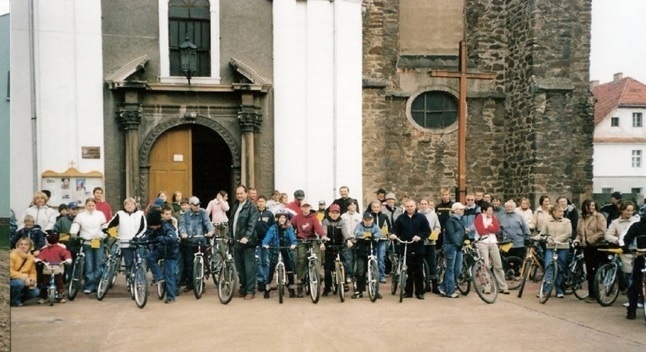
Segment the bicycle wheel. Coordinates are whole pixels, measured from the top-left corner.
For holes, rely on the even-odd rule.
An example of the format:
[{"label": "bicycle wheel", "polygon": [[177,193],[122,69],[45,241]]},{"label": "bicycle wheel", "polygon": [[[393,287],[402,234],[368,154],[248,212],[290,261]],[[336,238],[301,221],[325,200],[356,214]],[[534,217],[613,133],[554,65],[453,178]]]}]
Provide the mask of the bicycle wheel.
[{"label": "bicycle wheel", "polygon": [[218,282],[218,298],[222,304],[228,304],[231,300],[233,296],[235,289],[237,285],[237,272],[234,265],[232,261],[226,261],[220,271]]},{"label": "bicycle wheel", "polygon": [[[642,278],[642,288],[641,286],[642,293],[642,297],[646,297],[646,275],[643,275]],[[646,304],[643,304],[644,317],[646,320]]]},{"label": "bicycle wheel", "polygon": [[544,269],[542,265],[533,265],[531,273],[530,278],[532,281],[537,282],[541,281],[543,278],[546,270]]},{"label": "bicycle wheel", "polygon": [[614,263],[608,263],[603,265],[596,271],[593,283],[598,293],[596,299],[599,304],[604,307],[612,305],[616,300],[619,294],[619,281],[617,275],[619,268],[616,267]]},{"label": "bicycle wheel", "polygon": [[344,287],[345,275],[345,271],[344,267],[342,263],[337,262],[336,265],[335,272],[337,283],[337,293],[341,302],[345,302],[345,291],[343,285]]},{"label": "bicycle wheel", "polygon": [[472,268],[471,279],[473,283],[473,287],[475,291],[482,300],[486,303],[490,304],[494,303],[497,297],[498,289],[492,274],[489,268],[482,262],[477,262]]},{"label": "bicycle wheel", "polygon": [[224,259],[223,254],[218,251],[216,251],[211,255],[209,263],[210,270],[212,274],[212,278],[215,286],[217,287],[218,285],[219,271],[221,270]]},{"label": "bicycle wheel", "polygon": [[399,279],[401,271],[401,263],[397,262],[396,268],[393,270],[391,289],[391,294],[394,295],[396,294],[399,282]]},{"label": "bicycle wheel", "polygon": [[588,284],[587,279],[587,271],[585,267],[583,259],[582,259],[577,262],[573,273],[572,274],[573,293],[579,300],[583,300],[589,296]]},{"label": "bicycle wheel", "polygon": [[518,289],[521,283],[520,277],[521,275],[521,268],[523,264],[523,260],[521,258],[514,256],[509,257],[504,257],[502,263],[506,282],[509,290],[513,290]]},{"label": "bicycle wheel", "polygon": [[406,286],[407,274],[406,270],[403,267],[402,270],[399,275],[399,302],[401,303],[403,302],[405,286]]},{"label": "bicycle wheel", "polygon": [[69,285],[68,290],[67,296],[70,301],[74,300],[81,287],[84,269],[84,258],[78,256],[73,266],[71,278]]},{"label": "bicycle wheel", "polygon": [[[166,287],[165,282],[161,282],[163,283],[158,283],[156,289],[158,299],[161,300],[165,297],[166,291]],[[158,263],[159,267],[162,268],[163,268],[163,259],[160,259]]]},{"label": "bicycle wheel", "polygon": [[138,265],[135,270],[134,287],[134,293],[136,305],[140,308],[143,308],[146,304],[148,296],[148,284],[146,276],[146,268],[142,265]]},{"label": "bicycle wheel", "polygon": [[[545,270],[546,274],[544,275],[543,279],[539,288],[539,301],[543,304],[547,302],[551,295],[551,293],[555,288],[556,285],[554,283],[556,279],[558,268],[554,262],[550,262]],[[549,277],[547,273],[551,273],[551,277]]]},{"label": "bicycle wheel", "polygon": [[309,288],[309,294],[311,299],[313,303],[317,303],[320,297],[320,274],[317,269],[318,265],[316,259],[308,262],[308,274],[309,280],[308,284]]},{"label": "bicycle wheel", "polygon": [[279,303],[282,304],[284,299],[285,277],[285,271],[284,266],[280,265],[279,264],[276,268],[276,272],[275,274],[277,278],[277,288],[279,299]]},{"label": "bicycle wheel", "polygon": [[50,284],[47,289],[48,289],[48,297],[49,305],[52,307],[56,299],[56,286]]},{"label": "bicycle wheel", "polygon": [[200,299],[203,293],[204,285],[204,258],[198,255],[194,258],[193,269],[193,289],[196,299]]},{"label": "bicycle wheel", "polygon": [[470,292],[471,281],[470,278],[470,270],[471,270],[470,266],[468,266],[466,260],[463,264],[462,269],[458,277],[457,286],[458,289],[461,294],[465,296]]},{"label": "bicycle wheel", "polygon": [[519,288],[518,297],[519,298],[521,298],[524,290],[525,285],[531,271],[532,261],[528,259],[525,259],[522,266],[521,271],[521,283]]},{"label": "bicycle wheel", "polygon": [[111,267],[112,265],[111,271],[112,275],[110,279],[110,283],[109,288],[113,287],[117,279],[117,277],[119,273],[119,268],[121,261],[121,257],[118,257],[114,259],[116,260],[111,261]]},{"label": "bicycle wheel", "polygon": [[377,296],[379,287],[379,273],[377,264],[377,260],[371,260],[369,264],[368,275],[368,294],[371,301],[374,302],[377,300]]},{"label": "bicycle wheel", "polygon": [[437,282],[438,280],[438,285],[439,285],[443,282],[446,269],[444,252],[440,247],[436,252],[436,265],[438,277]]},{"label": "bicycle wheel", "polygon": [[112,261],[109,261],[106,266],[102,274],[97,287],[97,300],[101,301],[105,296],[110,287],[110,283],[112,279],[113,275],[111,271],[113,266],[111,264]]}]

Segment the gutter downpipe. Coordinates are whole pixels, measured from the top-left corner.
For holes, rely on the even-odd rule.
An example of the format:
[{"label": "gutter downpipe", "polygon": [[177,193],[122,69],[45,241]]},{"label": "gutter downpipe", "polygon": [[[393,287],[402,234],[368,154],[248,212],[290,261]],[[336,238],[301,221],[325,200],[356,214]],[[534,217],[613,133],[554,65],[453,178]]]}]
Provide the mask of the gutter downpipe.
[{"label": "gutter downpipe", "polygon": [[29,0],[28,6],[29,16],[29,43],[30,77],[30,102],[31,124],[32,146],[32,188],[35,193],[38,189],[38,151],[37,114],[36,91],[35,59],[35,32],[34,9],[34,0]]}]

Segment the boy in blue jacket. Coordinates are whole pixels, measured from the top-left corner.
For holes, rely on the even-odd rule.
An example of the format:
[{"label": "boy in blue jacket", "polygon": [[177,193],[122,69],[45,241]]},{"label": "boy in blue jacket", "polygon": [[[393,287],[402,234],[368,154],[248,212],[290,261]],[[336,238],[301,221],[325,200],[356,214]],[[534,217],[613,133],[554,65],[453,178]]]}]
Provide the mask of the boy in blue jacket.
[{"label": "boy in blue jacket", "polygon": [[[357,289],[351,298],[353,299],[362,298],[366,283],[366,273],[368,257],[370,254],[370,241],[379,240],[382,236],[381,230],[374,221],[373,215],[369,212],[364,212],[363,219],[356,227],[354,231],[355,238],[358,242],[355,276],[357,280]],[[381,294],[377,293],[377,298],[382,298]],[[376,250],[377,246],[373,243],[373,249]]]},{"label": "boy in blue jacket", "polygon": [[[153,285],[166,285],[166,293],[167,297],[165,303],[174,303],[176,296],[176,285],[175,274],[179,249],[179,240],[176,228],[172,225],[172,207],[166,204],[162,209],[161,213],[157,212],[151,212],[147,218],[148,225],[153,231],[152,236],[157,239],[158,245],[150,252],[146,258],[149,267],[153,275]],[[164,258],[164,267],[163,274],[157,262],[160,258]]]}]

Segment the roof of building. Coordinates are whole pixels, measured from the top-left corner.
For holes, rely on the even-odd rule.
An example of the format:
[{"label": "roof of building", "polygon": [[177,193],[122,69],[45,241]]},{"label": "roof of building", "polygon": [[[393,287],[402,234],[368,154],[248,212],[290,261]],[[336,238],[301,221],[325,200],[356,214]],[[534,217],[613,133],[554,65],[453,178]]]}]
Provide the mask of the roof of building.
[{"label": "roof of building", "polygon": [[599,124],[613,109],[619,106],[626,106],[637,105],[646,106],[646,85],[630,77],[626,77],[621,79],[607,83],[598,85],[591,90],[597,101],[595,105],[595,111],[594,116],[595,126]]}]

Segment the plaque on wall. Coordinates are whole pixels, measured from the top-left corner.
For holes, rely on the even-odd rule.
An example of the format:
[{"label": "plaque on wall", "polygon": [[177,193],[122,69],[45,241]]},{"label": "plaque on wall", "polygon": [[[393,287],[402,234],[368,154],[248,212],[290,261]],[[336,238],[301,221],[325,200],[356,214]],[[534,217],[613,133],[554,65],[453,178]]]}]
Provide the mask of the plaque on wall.
[{"label": "plaque on wall", "polygon": [[58,173],[50,170],[43,172],[41,179],[41,190],[47,190],[51,192],[51,197],[48,202],[49,206],[56,207],[62,203],[68,204],[70,201],[78,202],[82,208],[86,199],[93,197],[92,190],[96,187],[104,187],[103,182],[103,174],[97,171],[83,173],[71,166],[66,172]]},{"label": "plaque on wall", "polygon": [[85,159],[100,159],[100,147],[82,147],[82,158]]}]

